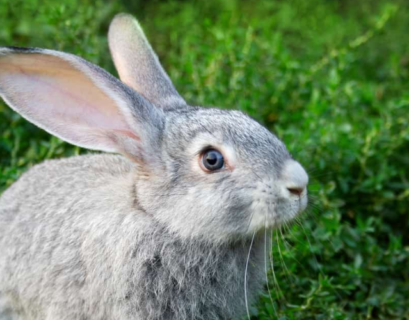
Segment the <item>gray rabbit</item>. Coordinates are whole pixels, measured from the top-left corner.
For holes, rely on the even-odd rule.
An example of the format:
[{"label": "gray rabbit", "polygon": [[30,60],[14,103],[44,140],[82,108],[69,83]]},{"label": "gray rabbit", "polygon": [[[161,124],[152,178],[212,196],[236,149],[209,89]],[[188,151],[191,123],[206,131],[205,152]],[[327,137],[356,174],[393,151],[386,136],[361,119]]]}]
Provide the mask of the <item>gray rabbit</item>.
[{"label": "gray rabbit", "polygon": [[74,55],[45,49],[0,48],[0,95],[8,105],[28,120],[52,134],[77,146],[121,155],[93,154],[65,159],[47,161],[32,168],[1,195],[0,202],[0,319],[37,320],[170,319],[230,319],[243,316],[264,286],[266,255],[270,249],[264,231],[291,220],[306,208],[308,176],[301,165],[292,158],[283,143],[265,128],[241,112],[189,106],[175,89],[145,37],[137,21],[128,15],[122,14],[114,18],[109,31],[109,46],[122,82],[100,68]]}]

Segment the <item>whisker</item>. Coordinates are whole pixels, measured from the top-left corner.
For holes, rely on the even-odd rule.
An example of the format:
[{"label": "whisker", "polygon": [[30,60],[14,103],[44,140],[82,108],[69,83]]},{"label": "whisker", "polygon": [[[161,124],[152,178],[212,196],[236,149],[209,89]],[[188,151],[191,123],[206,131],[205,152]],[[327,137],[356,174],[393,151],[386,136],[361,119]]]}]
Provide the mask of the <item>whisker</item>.
[{"label": "whisker", "polygon": [[[304,225],[300,223],[301,224],[299,224],[307,240],[310,250],[310,251],[314,258],[317,270],[321,274],[325,277],[327,277],[321,265],[318,261],[316,254],[314,253],[312,249],[312,245],[309,237],[308,234],[305,229]],[[342,300],[342,298],[337,289],[334,286],[334,292],[338,298]],[[333,248],[334,249],[335,249],[335,245],[333,243],[330,239],[326,239],[331,245]],[[312,235],[313,235],[313,233],[309,233]]]},{"label": "whisker", "polygon": [[[251,214],[247,228],[246,233],[248,233],[250,229],[251,223],[255,213],[255,212],[254,210]],[[254,235],[253,236],[254,238]]]},{"label": "whisker", "polygon": [[324,275],[325,275],[318,262],[318,260],[314,252],[313,253],[311,242],[309,237],[303,225],[301,223],[300,226],[307,240],[308,246],[309,244],[310,251],[314,258],[316,264],[317,270],[323,274]]},{"label": "whisker", "polygon": [[248,301],[247,286],[247,278],[248,266],[250,258],[252,248],[256,232],[254,232],[252,237],[251,241],[247,258],[246,262],[244,280],[244,286],[245,300],[247,315],[249,320],[251,319],[250,314]]},{"label": "whisker", "polygon": [[[281,247],[279,243],[278,232],[276,232],[277,247],[279,252],[279,253],[283,266],[287,279],[288,280],[291,282],[293,281],[290,278],[290,274],[288,269],[286,265],[282,254]],[[282,235],[281,231],[281,227],[277,229],[280,230],[281,235]]]},{"label": "whisker", "polygon": [[[271,250],[270,251],[271,254],[269,255],[271,268],[273,276],[276,292],[278,291],[278,296],[284,296],[277,280],[274,268],[274,256],[273,258],[274,252],[275,251]],[[271,243],[272,249],[274,246],[274,242],[273,229],[271,232]]]},{"label": "whisker", "polygon": [[[285,221],[283,221],[282,228],[280,228],[281,237],[282,239],[285,250],[290,251],[291,251],[292,247],[286,239],[286,236],[283,234],[282,229],[283,228],[285,229],[285,233],[286,231],[289,235],[291,232],[291,230],[289,224]],[[293,221],[292,223],[294,223]]]},{"label": "whisker", "polygon": [[[281,238],[283,241],[284,249],[289,252],[293,252],[291,251],[291,247],[289,244],[287,240],[286,240],[281,227],[278,229],[280,230]],[[291,272],[288,269],[286,264],[285,263],[284,256],[282,256],[282,261],[288,276],[289,281],[290,279],[291,284],[294,284],[293,279],[291,276]],[[288,231],[289,229],[287,224],[284,220],[283,226],[282,224],[283,227],[287,227]],[[293,255],[292,258],[294,258]],[[281,250],[280,253],[281,255]]]},{"label": "whisker", "polygon": [[[303,269],[306,270],[305,265],[300,262],[295,256],[295,255],[292,254],[291,257],[292,261],[293,259],[297,265]],[[295,217],[293,221],[294,224],[299,225],[300,225],[301,222],[297,219],[299,217]],[[291,230],[287,224],[285,222],[285,224],[289,233]],[[288,247],[287,250],[289,250]],[[297,247],[292,247],[295,248]],[[290,252],[292,252],[291,250]]]},{"label": "whisker", "polygon": [[267,251],[267,215],[265,215],[265,219],[264,238],[264,250],[265,272],[267,287],[270,300],[274,313],[276,316],[277,317],[278,315],[276,311],[269,284],[268,271],[267,258],[269,255]]}]

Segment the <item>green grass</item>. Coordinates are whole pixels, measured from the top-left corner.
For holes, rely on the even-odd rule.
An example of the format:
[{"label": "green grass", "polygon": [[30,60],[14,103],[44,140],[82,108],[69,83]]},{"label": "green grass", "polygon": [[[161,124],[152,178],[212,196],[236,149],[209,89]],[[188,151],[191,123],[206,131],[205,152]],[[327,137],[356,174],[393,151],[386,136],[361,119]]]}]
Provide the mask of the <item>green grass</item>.
[{"label": "green grass", "polygon": [[[137,16],[179,91],[191,104],[219,106],[243,110],[271,129],[285,142],[292,153],[309,171],[311,178],[310,190],[312,205],[301,221],[276,235],[273,253],[275,274],[269,273],[272,301],[266,293],[252,309],[254,319],[409,319],[409,21],[409,3],[405,1],[300,0],[278,1],[154,1],[124,2],[65,0],[64,4],[51,0],[8,1],[0,3],[0,45],[45,47],[71,52],[82,56],[115,74],[107,47],[106,33],[110,20],[116,12],[127,11]],[[29,124],[0,102],[0,191],[6,188],[31,166],[48,158],[56,158],[86,152],[60,141]]]}]

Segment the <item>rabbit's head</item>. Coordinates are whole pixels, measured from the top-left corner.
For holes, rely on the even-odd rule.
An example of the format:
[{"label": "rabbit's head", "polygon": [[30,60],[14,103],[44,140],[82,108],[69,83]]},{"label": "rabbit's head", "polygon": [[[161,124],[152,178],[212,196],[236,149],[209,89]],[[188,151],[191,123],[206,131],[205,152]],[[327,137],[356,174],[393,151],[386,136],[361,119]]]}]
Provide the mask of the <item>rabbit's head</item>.
[{"label": "rabbit's head", "polygon": [[121,153],[135,162],[134,189],[135,205],[149,217],[183,238],[198,238],[211,241],[225,242],[247,237],[264,228],[274,227],[292,219],[306,207],[308,176],[300,164],[292,159],[284,144],[274,135],[255,121],[241,112],[211,108],[191,107],[178,94],[146,39],[138,23],[130,15],[117,15],[109,30],[109,45],[122,83],[98,67],[70,54],[42,49],[0,48],[0,94],[11,107],[29,120],[53,134],[73,144],[95,150]]},{"label": "rabbit's head", "polygon": [[217,240],[236,239],[253,233],[265,227],[274,227],[295,217],[307,204],[306,186],[308,178],[300,164],[292,159],[282,142],[275,136],[255,121],[240,112],[215,109],[189,107],[168,112],[163,133],[160,161],[162,165],[155,178],[141,179],[138,193],[143,207],[168,226],[185,236],[200,236]]}]

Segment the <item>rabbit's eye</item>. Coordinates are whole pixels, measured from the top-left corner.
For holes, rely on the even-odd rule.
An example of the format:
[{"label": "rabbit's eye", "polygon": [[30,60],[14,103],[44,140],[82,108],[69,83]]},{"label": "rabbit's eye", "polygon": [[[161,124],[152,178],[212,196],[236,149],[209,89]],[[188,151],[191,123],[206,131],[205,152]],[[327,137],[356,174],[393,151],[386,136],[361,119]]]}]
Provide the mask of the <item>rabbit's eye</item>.
[{"label": "rabbit's eye", "polygon": [[223,156],[219,151],[212,149],[207,149],[202,155],[201,166],[203,170],[208,171],[214,171],[222,169],[224,166],[224,160]]}]

